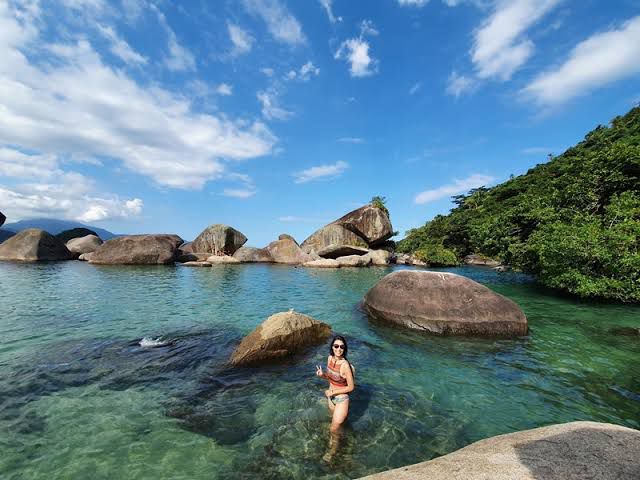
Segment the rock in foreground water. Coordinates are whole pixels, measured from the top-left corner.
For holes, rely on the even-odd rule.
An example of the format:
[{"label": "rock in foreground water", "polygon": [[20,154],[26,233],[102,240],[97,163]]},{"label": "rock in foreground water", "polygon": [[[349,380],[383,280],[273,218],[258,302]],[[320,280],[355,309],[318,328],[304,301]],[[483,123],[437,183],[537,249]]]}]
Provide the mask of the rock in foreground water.
[{"label": "rock in foreground water", "polygon": [[418,479],[441,480],[582,480],[587,479],[610,480],[637,480],[640,476],[640,431],[612,424],[581,421],[555,425],[498,436],[479,441],[457,451],[433,460],[364,477],[368,480],[411,480]]},{"label": "rock in foreground water", "polygon": [[118,237],[108,240],[95,251],[90,258],[89,263],[96,264],[125,264],[134,265],[173,264],[175,260],[178,247],[184,242],[179,236],[166,234],[151,234],[147,235],[134,235]]},{"label": "rock in foreground water", "polygon": [[253,247],[245,247],[243,246],[234,253],[232,256],[241,262],[246,263],[254,263],[258,262],[271,263],[275,261],[270,254],[266,249],[262,249]]},{"label": "rock in foreground water", "polygon": [[277,313],[271,316],[246,337],[242,341],[232,355],[230,363],[236,366],[257,364],[261,362],[287,357],[301,350],[305,347],[318,344],[327,340],[331,331],[330,326],[311,317],[292,311]]},{"label": "rock in foreground water", "polygon": [[25,261],[29,262],[40,261],[72,260],[74,256],[59,239],[45,231],[38,229],[25,229],[6,240],[0,246],[0,260],[19,261]]},{"label": "rock in foreground water", "polygon": [[436,334],[449,335],[504,336],[516,336],[525,335],[528,329],[526,316],[516,303],[465,277],[451,273],[424,271],[411,271],[405,270],[392,273],[384,277],[365,295],[363,305],[366,312],[375,319],[386,321],[406,327]]},{"label": "rock in foreground water", "polygon": [[288,238],[284,238],[270,243],[265,249],[276,263],[293,264],[302,264],[316,259],[319,257],[303,252],[302,250],[295,241]]}]

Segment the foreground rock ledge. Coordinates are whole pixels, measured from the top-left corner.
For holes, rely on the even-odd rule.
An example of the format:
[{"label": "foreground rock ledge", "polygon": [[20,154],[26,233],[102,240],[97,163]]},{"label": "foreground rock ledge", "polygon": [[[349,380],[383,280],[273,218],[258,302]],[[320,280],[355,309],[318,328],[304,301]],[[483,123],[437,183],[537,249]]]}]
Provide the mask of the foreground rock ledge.
[{"label": "foreground rock ledge", "polygon": [[433,460],[364,477],[369,480],[407,480],[411,479],[448,480],[582,480],[587,479],[610,480],[636,480],[640,478],[640,431],[616,425],[592,422],[572,422],[502,435],[479,441],[457,451]]},{"label": "foreground rock ledge", "polygon": [[330,326],[311,317],[292,311],[277,313],[271,316],[246,337],[242,341],[231,356],[230,364],[237,366],[253,365],[266,361],[282,358],[293,354],[308,346],[318,344],[326,341],[330,334],[331,330]]},{"label": "foreground rock ledge", "polygon": [[376,319],[435,334],[451,335],[504,336],[517,336],[526,335],[528,329],[526,316],[515,303],[480,284],[465,277],[451,273],[424,271],[398,271],[385,276],[364,297],[363,307],[368,314]]}]

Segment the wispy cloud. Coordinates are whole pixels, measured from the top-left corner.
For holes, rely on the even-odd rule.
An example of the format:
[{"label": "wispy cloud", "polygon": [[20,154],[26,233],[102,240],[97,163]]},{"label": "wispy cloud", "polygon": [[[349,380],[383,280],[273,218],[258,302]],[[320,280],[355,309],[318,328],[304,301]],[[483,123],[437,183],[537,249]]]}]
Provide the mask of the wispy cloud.
[{"label": "wispy cloud", "polygon": [[533,53],[535,47],[532,41],[525,36],[526,31],[559,4],[561,0],[515,0],[511,1],[498,1],[493,12],[490,16],[475,33],[473,46],[471,52],[472,60],[476,69],[477,76],[482,79],[491,78],[496,78],[504,81],[510,79],[514,72],[526,62]]},{"label": "wispy cloud", "polygon": [[264,91],[259,91],[256,95],[262,106],[261,110],[264,117],[269,120],[286,120],[290,118],[294,115],[293,112],[286,110],[279,105],[279,94],[273,87]]},{"label": "wispy cloud", "polygon": [[581,42],[572,50],[567,60],[560,66],[543,73],[538,76],[522,90],[524,96],[543,106],[555,106],[614,82],[640,73],[640,15],[625,22],[620,28],[596,34]]},{"label": "wispy cloud", "polygon": [[476,86],[476,82],[473,78],[462,75],[460,75],[454,70],[449,77],[446,89],[446,93],[450,95],[455,96],[456,98],[465,93],[471,92]]},{"label": "wispy cloud", "polygon": [[298,184],[305,183],[316,180],[323,179],[336,178],[342,175],[349,166],[345,161],[339,161],[334,164],[315,166],[310,168],[293,174],[295,179],[294,182]]},{"label": "wispy cloud", "polygon": [[397,0],[398,4],[402,6],[418,7],[422,7],[427,4],[429,0]]},{"label": "wispy cloud", "polygon": [[290,70],[285,77],[286,80],[296,80],[300,81],[305,82],[309,81],[313,75],[317,77],[320,73],[320,68],[316,67],[310,60],[297,70]]},{"label": "wispy cloud", "polygon": [[319,2],[325,10],[327,14],[329,21],[333,24],[337,22],[341,22],[342,21],[342,17],[338,16],[339,17],[334,16],[332,9],[332,0],[319,0]]},{"label": "wispy cloud", "polygon": [[417,93],[421,88],[422,87],[422,83],[420,82],[416,82],[409,90],[409,95],[413,95]]},{"label": "wispy cloud", "polygon": [[240,27],[229,22],[227,24],[229,36],[233,45],[231,52],[231,56],[239,56],[247,53],[251,51],[254,39],[251,35]]},{"label": "wispy cloud", "polygon": [[379,35],[377,31],[370,20],[364,20],[361,24],[360,29],[361,31],[359,37],[348,39],[342,42],[339,48],[334,55],[334,58],[338,60],[342,59],[350,63],[350,76],[358,78],[374,75],[378,72],[378,60],[369,55],[370,44],[363,38],[368,35],[371,36]]},{"label": "wispy cloud", "polygon": [[279,0],[243,0],[244,7],[251,13],[259,17],[266,23],[268,31],[277,41],[292,45],[300,45],[306,43],[306,38],[298,21]]},{"label": "wispy cloud", "polygon": [[227,188],[223,190],[222,196],[244,199],[249,198],[256,194],[256,190],[252,189],[233,189]]},{"label": "wispy cloud", "polygon": [[359,144],[365,143],[365,139],[358,137],[343,137],[338,139],[338,142],[344,143]]},{"label": "wispy cloud", "polygon": [[454,179],[453,183],[447,184],[434,189],[424,191],[416,195],[414,202],[417,204],[423,204],[431,202],[454,195],[465,193],[471,189],[489,184],[495,180],[495,178],[487,175],[479,174],[474,174],[464,179]]},{"label": "wispy cloud", "polygon": [[217,94],[225,96],[231,96],[233,93],[233,89],[231,85],[224,83],[217,85],[216,92]]},{"label": "wispy cloud", "polygon": [[128,43],[118,36],[112,27],[98,24],[97,27],[101,34],[110,41],[111,45],[110,49],[112,53],[128,64],[133,65],[142,65],[147,64],[148,59],[134,51]]},{"label": "wispy cloud", "polygon": [[167,68],[172,71],[192,71],[196,70],[196,64],[194,55],[186,48],[179,43],[176,35],[169,25],[164,14],[157,7],[152,4],[150,4],[157,16],[160,24],[165,31],[168,38],[168,43],[169,55],[165,58],[164,63]]}]

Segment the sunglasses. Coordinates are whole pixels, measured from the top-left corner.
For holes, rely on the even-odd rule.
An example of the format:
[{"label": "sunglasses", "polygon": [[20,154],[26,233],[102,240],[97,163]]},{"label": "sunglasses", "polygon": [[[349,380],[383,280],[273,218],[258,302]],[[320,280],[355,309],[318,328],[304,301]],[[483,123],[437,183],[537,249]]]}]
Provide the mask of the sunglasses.
[{"label": "sunglasses", "polygon": [[334,344],[333,347],[335,349],[339,349],[344,350],[344,345],[340,344]]}]

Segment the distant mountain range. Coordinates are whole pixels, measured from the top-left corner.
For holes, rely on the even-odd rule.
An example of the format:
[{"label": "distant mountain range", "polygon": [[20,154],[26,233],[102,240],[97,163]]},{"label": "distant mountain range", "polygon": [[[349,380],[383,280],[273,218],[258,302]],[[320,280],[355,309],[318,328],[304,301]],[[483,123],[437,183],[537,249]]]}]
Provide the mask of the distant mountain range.
[{"label": "distant mountain range", "polygon": [[51,234],[55,235],[63,231],[75,228],[83,227],[95,231],[102,240],[108,240],[118,235],[100,228],[72,221],[44,218],[22,220],[17,222],[4,224],[0,230],[0,243],[19,231],[30,228],[36,228],[44,230]]}]

